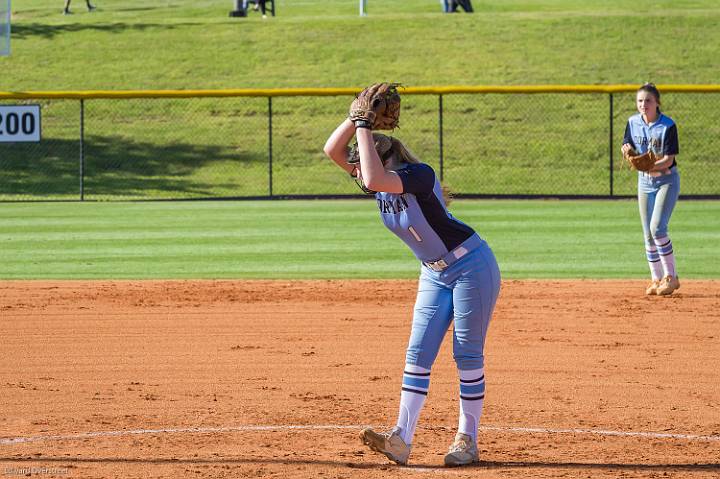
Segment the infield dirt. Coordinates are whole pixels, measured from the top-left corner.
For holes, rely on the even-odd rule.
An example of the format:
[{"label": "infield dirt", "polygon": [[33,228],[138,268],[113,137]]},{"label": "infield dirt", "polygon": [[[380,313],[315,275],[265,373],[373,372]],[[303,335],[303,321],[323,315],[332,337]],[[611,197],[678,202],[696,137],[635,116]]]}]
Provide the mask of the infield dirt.
[{"label": "infield dirt", "polygon": [[128,478],[227,477],[341,478],[390,477],[664,477],[695,478],[720,476],[720,281],[682,281],[682,288],[671,297],[645,297],[643,281],[505,281],[486,343],[487,396],[480,437],[481,465],[467,469],[444,469],[441,464],[457,423],[458,388],[449,335],[432,370],[430,393],[419,423],[409,467],[398,467],[363,447],[356,436],[363,425],[391,427],[396,417],[402,371],[416,287],[416,281],[224,281],[0,282],[0,322],[3,349],[0,364],[0,468],[5,476]]}]

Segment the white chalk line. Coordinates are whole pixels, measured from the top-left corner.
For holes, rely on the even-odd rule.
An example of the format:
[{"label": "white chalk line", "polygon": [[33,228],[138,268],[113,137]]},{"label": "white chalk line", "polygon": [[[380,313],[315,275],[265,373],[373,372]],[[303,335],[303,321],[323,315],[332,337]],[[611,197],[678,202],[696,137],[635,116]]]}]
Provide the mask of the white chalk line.
[{"label": "white chalk line", "polygon": [[184,433],[218,433],[264,431],[279,430],[317,430],[340,429],[355,429],[364,427],[366,426],[338,425],[245,425],[247,426],[224,427],[199,427],[177,428],[145,429],[110,431],[104,431],[90,432],[66,435],[57,435],[21,437],[0,439],[0,445],[45,441],[85,439],[103,437],[111,437],[135,435],[150,435]]},{"label": "white chalk line", "polygon": [[[77,440],[96,438],[141,435],[175,434],[182,433],[216,433],[295,430],[299,431],[314,430],[336,430],[351,429],[358,430],[369,426],[357,425],[245,425],[243,426],[221,427],[197,427],[175,428],[141,429],[90,432],[64,435],[47,435],[5,438],[0,438],[0,445],[8,445],[48,441]],[[720,441],[720,435],[706,435],[623,431],[569,428],[565,429],[518,427],[489,426],[479,426],[480,431],[489,431],[510,432],[532,434],[572,434],[628,437],[638,437],[654,439],[668,439],[694,441]]]},{"label": "white chalk line", "polygon": [[720,435],[702,435],[652,432],[617,431],[609,430],[581,429],[576,428],[566,429],[533,428],[521,427],[506,427],[480,426],[479,430],[496,431],[504,431],[530,433],[559,434],[586,434],[606,436],[637,437],[641,437],[659,439],[675,439],[695,441],[720,441]]}]

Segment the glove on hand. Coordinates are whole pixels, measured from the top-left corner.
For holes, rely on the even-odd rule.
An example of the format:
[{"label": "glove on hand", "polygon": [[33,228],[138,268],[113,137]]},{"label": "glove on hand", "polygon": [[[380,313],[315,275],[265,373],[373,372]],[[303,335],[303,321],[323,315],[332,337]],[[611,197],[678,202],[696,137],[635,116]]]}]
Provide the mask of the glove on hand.
[{"label": "glove on hand", "polygon": [[357,126],[359,122],[365,125],[369,124],[374,130],[391,130],[397,127],[399,122],[400,108],[400,96],[397,90],[399,84],[395,83],[377,83],[366,88],[355,98],[350,107],[348,118]]},{"label": "glove on hand", "polygon": [[651,170],[658,159],[657,155],[652,151],[648,151],[645,153],[638,155],[636,151],[631,148],[626,153],[624,156],[633,169],[640,171],[647,172]]}]

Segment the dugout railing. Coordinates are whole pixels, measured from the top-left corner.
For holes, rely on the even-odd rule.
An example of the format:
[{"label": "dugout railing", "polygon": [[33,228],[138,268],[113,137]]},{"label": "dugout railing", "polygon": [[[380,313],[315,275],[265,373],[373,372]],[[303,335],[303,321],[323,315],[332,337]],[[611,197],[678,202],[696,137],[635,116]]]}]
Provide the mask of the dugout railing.
[{"label": "dugout railing", "polygon": [[[17,112],[13,118],[3,117],[0,126],[0,201],[69,200],[142,200],[165,199],[350,197],[362,196],[356,185],[321,154],[324,141],[345,115],[357,88],[299,88],[295,89],[262,89],[149,91],[0,92],[0,105],[6,113],[14,108],[35,105],[39,115],[37,126]],[[637,85],[585,86],[545,86],[409,87],[402,90],[403,100],[400,128],[393,133],[434,169],[457,197],[497,197],[622,198],[636,195],[636,175],[621,163],[620,148],[627,118],[636,112],[634,98]],[[663,110],[677,121],[680,140],[679,162],[683,198],[720,198],[720,176],[717,153],[720,149],[719,85],[659,85]],[[15,141],[6,128],[38,126],[36,141]]]}]

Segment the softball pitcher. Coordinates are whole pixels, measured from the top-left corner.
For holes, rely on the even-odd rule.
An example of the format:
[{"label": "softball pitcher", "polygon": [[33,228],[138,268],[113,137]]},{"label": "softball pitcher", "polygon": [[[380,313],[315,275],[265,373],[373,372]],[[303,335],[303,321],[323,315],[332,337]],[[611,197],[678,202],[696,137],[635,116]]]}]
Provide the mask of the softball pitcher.
[{"label": "softball pitcher", "polygon": [[[420,162],[398,139],[371,132],[373,124],[365,119],[354,118],[351,110],[351,117],[340,124],[326,142],[323,152],[341,168],[357,179],[365,190],[375,195],[381,219],[387,228],[407,244],[421,263],[419,283],[401,387],[399,411],[396,426],[388,432],[377,432],[369,428],[361,431],[361,440],[373,450],[383,454],[398,464],[407,464],[419,415],[428,394],[432,367],[445,334],[453,322],[453,354],[458,369],[460,405],[458,429],[454,441],[444,459],[446,466],[457,466],[478,462],[477,433],[485,396],[484,345],[487,330],[500,289],[500,273],[494,256],[488,245],[471,227],[456,219],[448,212],[440,184],[432,168]],[[355,148],[348,150],[348,144],[355,135],[357,142]]]},{"label": "softball pitcher", "polygon": [[651,282],[645,292],[649,295],[670,295],[680,287],[672,245],[668,232],[669,221],[679,196],[680,184],[680,177],[677,169],[676,156],[679,152],[678,134],[675,122],[660,111],[660,93],[653,83],[647,83],[638,89],[636,95],[636,106],[639,112],[629,118],[626,128],[622,148],[623,155],[627,155],[633,149],[639,153],[653,151],[658,159],[648,172],[638,171],[638,199],[640,216],[644,233],[646,254],[651,274]]}]

